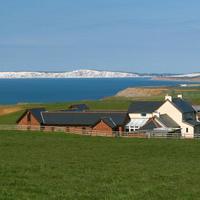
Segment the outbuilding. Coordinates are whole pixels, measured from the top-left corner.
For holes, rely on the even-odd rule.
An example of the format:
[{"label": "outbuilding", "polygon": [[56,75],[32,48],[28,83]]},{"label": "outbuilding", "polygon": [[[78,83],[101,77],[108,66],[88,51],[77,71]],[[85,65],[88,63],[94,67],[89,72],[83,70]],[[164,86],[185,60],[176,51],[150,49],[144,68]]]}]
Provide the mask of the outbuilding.
[{"label": "outbuilding", "polygon": [[55,112],[50,111],[46,111],[42,108],[32,109],[26,110],[17,122],[18,125],[22,125],[34,128],[36,126],[40,126],[42,130],[47,130],[52,131],[59,127],[63,127],[65,131],[70,132],[78,132],[96,134],[96,135],[101,134],[111,135],[115,134],[119,134],[123,132],[125,125],[129,120],[128,116],[126,112],[120,112],[112,111],[114,112],[97,111],[99,112],[93,111],[88,112],[84,111],[79,112],[77,111],[53,111]]}]

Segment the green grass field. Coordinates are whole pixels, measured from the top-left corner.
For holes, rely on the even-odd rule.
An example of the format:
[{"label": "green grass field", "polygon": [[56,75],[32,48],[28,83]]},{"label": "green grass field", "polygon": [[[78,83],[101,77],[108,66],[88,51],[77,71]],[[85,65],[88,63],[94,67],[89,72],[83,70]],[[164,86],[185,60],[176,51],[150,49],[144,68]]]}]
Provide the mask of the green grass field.
[{"label": "green grass field", "polygon": [[191,200],[200,198],[200,141],[196,140],[158,140],[114,138],[93,137],[85,136],[69,135],[60,133],[16,132],[0,131],[0,199],[5,200],[23,200],[32,199],[43,200],[47,199],[92,200],[161,200]]}]

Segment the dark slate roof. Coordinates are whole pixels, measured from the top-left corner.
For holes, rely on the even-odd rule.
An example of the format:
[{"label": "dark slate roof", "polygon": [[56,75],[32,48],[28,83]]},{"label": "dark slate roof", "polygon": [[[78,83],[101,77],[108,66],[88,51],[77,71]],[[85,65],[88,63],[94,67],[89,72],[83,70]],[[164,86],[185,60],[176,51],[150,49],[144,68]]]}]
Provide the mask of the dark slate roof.
[{"label": "dark slate roof", "polygon": [[[115,112],[112,113],[108,112],[83,112],[42,112],[42,115],[44,120],[44,124],[47,125],[70,125],[79,126],[77,125],[84,126],[93,126],[101,120],[103,119],[109,124],[111,124],[111,121],[113,121],[112,124],[113,127],[113,122],[118,126],[123,125],[127,116],[127,113]],[[105,118],[110,118],[109,120]]]},{"label": "dark slate roof", "polygon": [[27,109],[20,117],[16,122],[18,123],[27,113],[28,112],[30,112],[36,119],[39,123],[42,123],[43,122],[41,114],[41,112],[44,112],[46,110],[43,108],[33,108],[31,109]]},{"label": "dark slate roof", "polygon": [[195,111],[192,105],[189,103],[180,98],[173,98],[172,103],[183,113],[191,112],[195,112]]},{"label": "dark slate roof", "polygon": [[186,120],[185,122],[193,126],[200,126],[200,122],[199,122],[195,120]]},{"label": "dark slate roof", "polygon": [[159,128],[158,124],[153,121],[155,120],[149,120],[144,126],[139,129],[142,130],[152,130],[156,128]]},{"label": "dark slate roof", "polygon": [[166,114],[163,114],[162,116],[161,114],[159,118],[156,118],[163,124],[167,127],[170,128],[180,128],[180,126],[171,118]]},{"label": "dark slate roof", "polygon": [[151,113],[158,109],[164,102],[162,101],[136,101],[134,102],[129,106],[128,113]]},{"label": "dark slate roof", "polygon": [[109,126],[109,127],[114,128],[117,126],[116,124],[111,117],[104,117],[100,119]]},{"label": "dark slate roof", "polygon": [[90,108],[85,104],[72,104],[74,105],[70,105],[69,108],[69,109],[82,111],[87,110]]},{"label": "dark slate roof", "polygon": [[43,108],[33,108],[26,111],[30,111],[34,117],[38,120],[38,122],[42,123],[43,122],[41,114],[41,112],[45,111],[45,109]]}]

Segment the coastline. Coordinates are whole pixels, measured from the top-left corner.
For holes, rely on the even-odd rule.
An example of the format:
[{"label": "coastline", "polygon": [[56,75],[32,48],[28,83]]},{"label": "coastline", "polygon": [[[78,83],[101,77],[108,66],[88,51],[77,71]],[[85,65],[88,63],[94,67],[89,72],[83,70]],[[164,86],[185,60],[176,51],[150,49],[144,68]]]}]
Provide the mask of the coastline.
[{"label": "coastline", "polygon": [[198,83],[199,82],[200,84],[200,77],[191,78],[185,77],[180,77],[182,78],[176,77],[152,77],[152,80],[163,81],[178,81],[193,82],[197,82]]}]

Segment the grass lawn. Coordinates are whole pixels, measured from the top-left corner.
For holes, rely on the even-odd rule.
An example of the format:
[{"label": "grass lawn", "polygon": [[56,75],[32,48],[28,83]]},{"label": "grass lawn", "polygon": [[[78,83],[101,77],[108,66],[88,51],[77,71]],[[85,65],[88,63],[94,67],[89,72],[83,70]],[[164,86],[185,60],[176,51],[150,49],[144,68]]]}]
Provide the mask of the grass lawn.
[{"label": "grass lawn", "polygon": [[169,140],[165,139],[159,140],[112,138],[95,137],[70,135],[60,133],[16,132],[0,131],[0,199],[5,200],[49,199],[90,200],[141,200],[162,200],[183,200],[200,199],[200,141],[196,140]]}]

